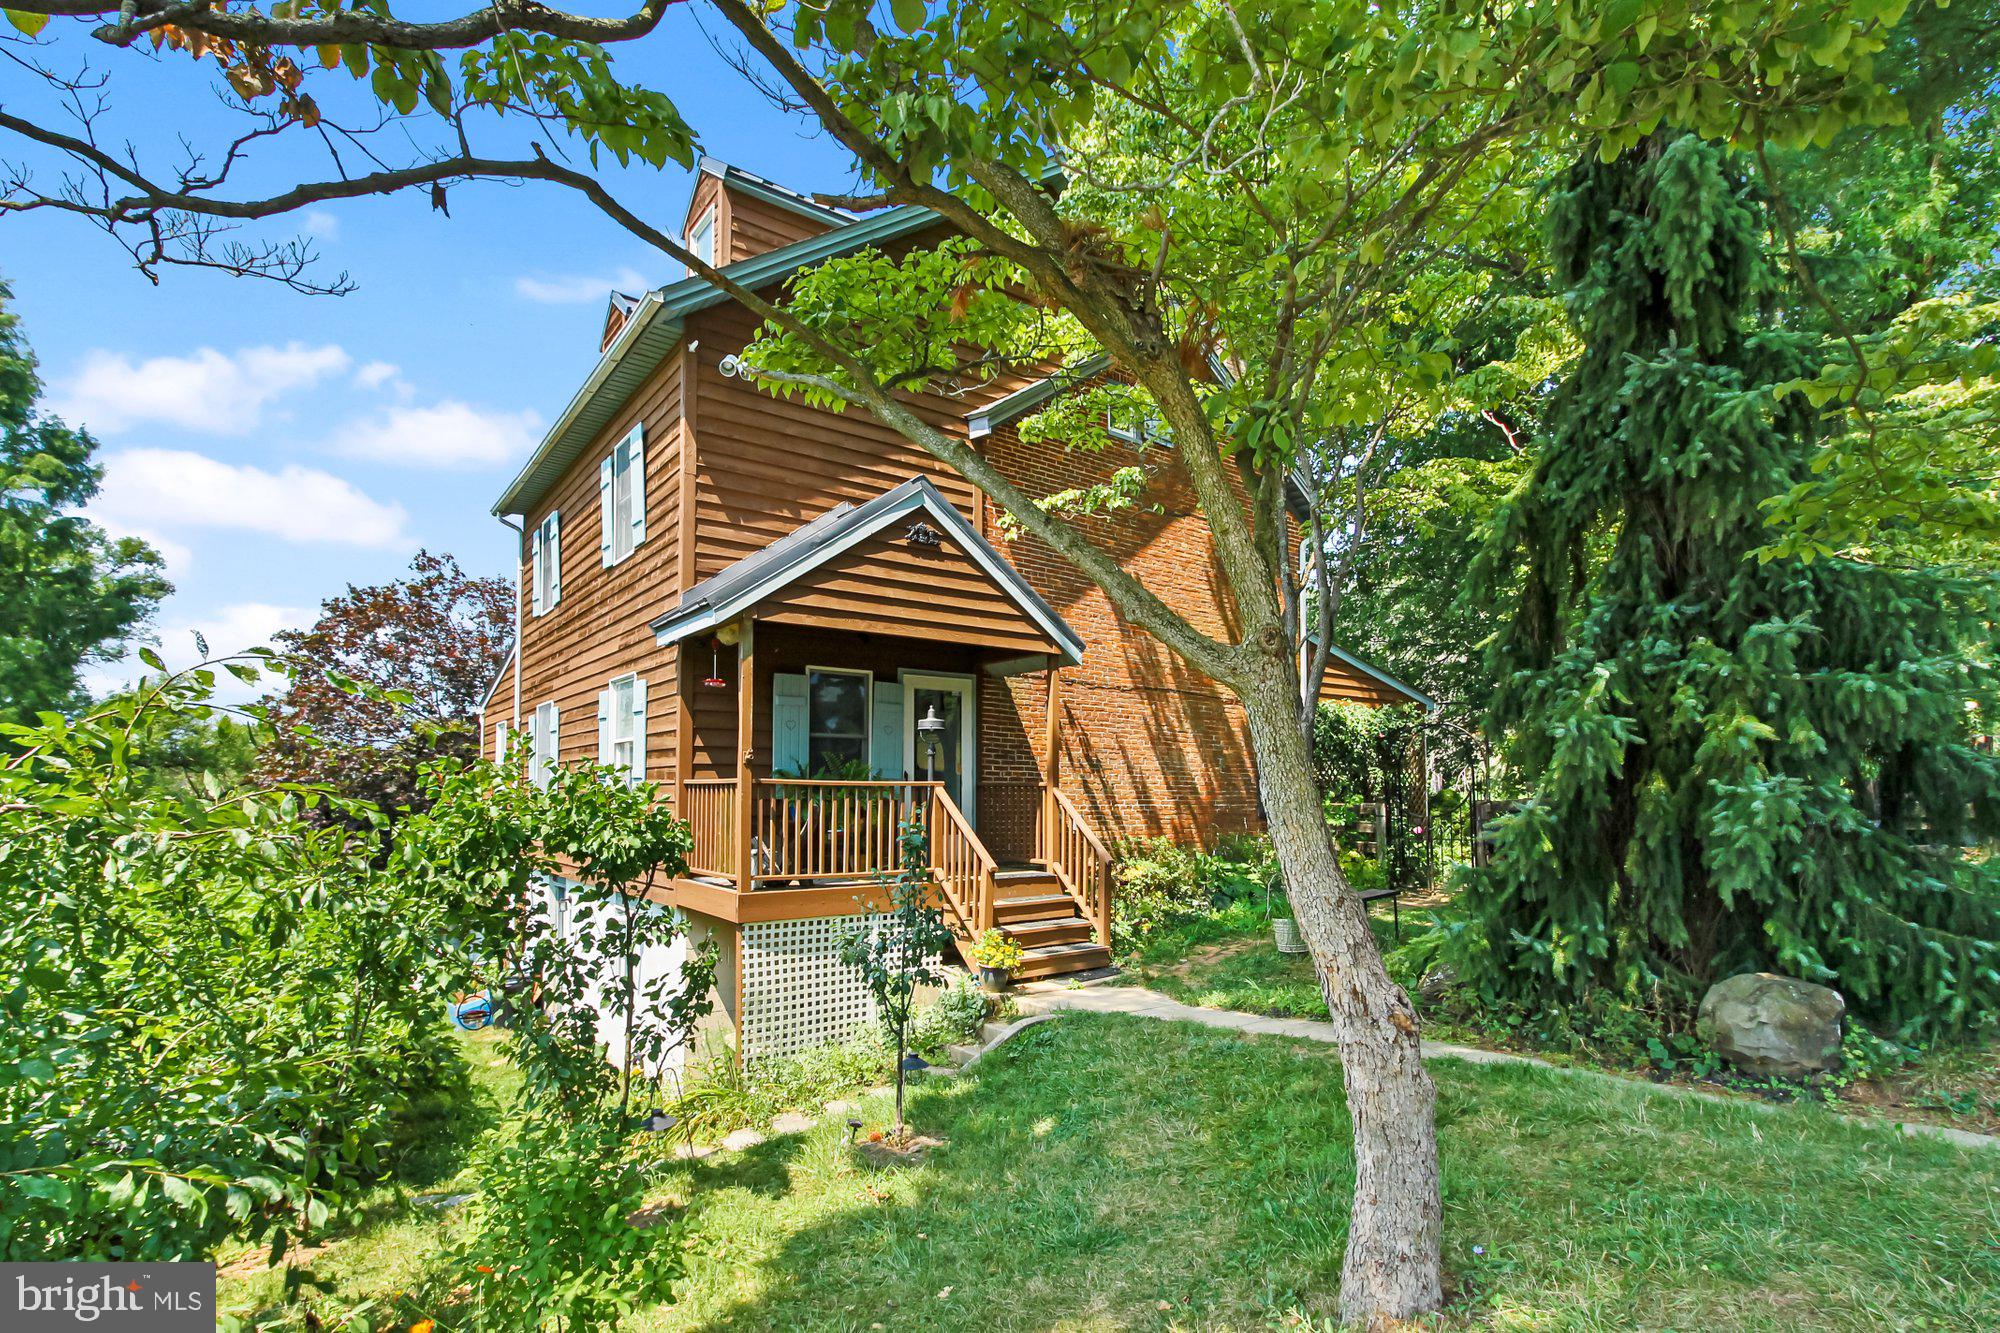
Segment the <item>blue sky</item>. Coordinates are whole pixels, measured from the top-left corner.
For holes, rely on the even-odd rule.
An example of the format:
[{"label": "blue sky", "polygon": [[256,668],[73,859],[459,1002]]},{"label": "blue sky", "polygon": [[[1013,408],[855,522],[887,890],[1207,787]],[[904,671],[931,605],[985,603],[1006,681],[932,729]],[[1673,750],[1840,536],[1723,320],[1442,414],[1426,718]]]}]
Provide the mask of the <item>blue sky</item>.
[{"label": "blue sky", "polygon": [[[238,651],[285,627],[310,623],[319,602],[347,585],[395,578],[420,547],[453,553],[473,572],[511,575],[513,538],[488,508],[595,361],[606,293],[615,285],[630,292],[678,277],[677,267],[556,187],[481,185],[454,189],[447,219],[416,194],[319,208],[268,234],[313,236],[328,274],[345,268],[360,286],[347,297],[307,297],[269,282],[189,269],[167,270],[157,287],[135,271],[124,252],[88,225],[48,212],[0,220],[0,268],[42,367],[46,405],[98,436],[107,485],[91,512],[110,529],[144,535],[165,553],[176,592],[160,610],[156,633],[170,662],[192,660],[192,630],[201,629],[214,651]],[[853,180],[837,148],[769,105],[714,55],[686,9],[675,9],[649,43],[645,65],[625,56],[619,68],[673,94],[709,154],[800,188],[843,188]],[[112,62],[121,126],[202,123],[209,97],[202,80],[145,61],[135,72]],[[687,171],[613,168],[606,173],[619,194],[654,219],[678,226],[693,179]],[[100,688],[137,674],[130,661],[94,673]]]}]

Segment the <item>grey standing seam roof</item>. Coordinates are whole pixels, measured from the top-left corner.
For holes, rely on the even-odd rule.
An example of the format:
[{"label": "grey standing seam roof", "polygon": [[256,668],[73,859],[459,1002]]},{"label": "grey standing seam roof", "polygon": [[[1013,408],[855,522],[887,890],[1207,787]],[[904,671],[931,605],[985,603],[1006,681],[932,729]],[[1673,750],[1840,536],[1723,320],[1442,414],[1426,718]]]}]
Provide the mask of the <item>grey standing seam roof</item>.
[{"label": "grey standing seam roof", "polygon": [[650,625],[660,643],[672,643],[716,626],[904,514],[921,509],[946,529],[948,534],[1054,642],[1071,665],[1081,659],[1084,643],[1053,608],[1024,580],[1002,553],[976,531],[926,477],[914,477],[861,504],[843,503],[694,586]]}]

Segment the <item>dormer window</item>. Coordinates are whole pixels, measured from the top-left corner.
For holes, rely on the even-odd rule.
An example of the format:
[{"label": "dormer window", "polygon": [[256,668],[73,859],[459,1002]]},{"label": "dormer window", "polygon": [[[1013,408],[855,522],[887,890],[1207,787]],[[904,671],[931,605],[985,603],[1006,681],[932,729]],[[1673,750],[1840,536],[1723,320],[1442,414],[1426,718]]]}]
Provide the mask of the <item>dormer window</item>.
[{"label": "dormer window", "polygon": [[688,234],[687,247],[695,257],[712,266],[716,263],[715,248],[715,209],[705,211]]}]

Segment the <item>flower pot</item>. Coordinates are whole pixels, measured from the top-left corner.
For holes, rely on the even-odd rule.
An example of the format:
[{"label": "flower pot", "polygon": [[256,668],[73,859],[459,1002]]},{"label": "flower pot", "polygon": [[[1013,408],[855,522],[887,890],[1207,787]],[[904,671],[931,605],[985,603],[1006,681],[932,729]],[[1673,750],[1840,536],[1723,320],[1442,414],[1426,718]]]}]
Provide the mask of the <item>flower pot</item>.
[{"label": "flower pot", "polygon": [[1276,947],[1279,952],[1285,954],[1299,954],[1307,951],[1295,920],[1291,918],[1274,918],[1272,922]]},{"label": "flower pot", "polygon": [[1011,984],[1011,969],[988,967],[983,966],[979,968],[981,987],[990,994],[1001,994],[1006,992]]}]

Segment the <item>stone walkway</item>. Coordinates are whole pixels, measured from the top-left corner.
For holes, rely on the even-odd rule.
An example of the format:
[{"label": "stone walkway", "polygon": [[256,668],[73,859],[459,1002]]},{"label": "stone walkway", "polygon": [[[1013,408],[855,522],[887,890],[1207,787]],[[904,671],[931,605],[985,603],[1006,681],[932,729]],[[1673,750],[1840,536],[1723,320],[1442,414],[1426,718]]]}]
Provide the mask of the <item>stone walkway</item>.
[{"label": "stone walkway", "polygon": [[[1058,983],[1027,983],[1015,990],[1016,1007],[1025,1015],[1044,1016],[1066,1011],[1125,1014],[1162,1020],[1197,1023],[1206,1027],[1334,1044],[1336,1032],[1330,1021],[1289,1019],[1189,1005],[1140,987],[1105,986],[1066,987]],[[1654,1093],[1698,1098],[1763,1111],[1784,1111],[1773,1103],[1669,1083],[1661,1083],[1557,1064],[1536,1057],[1426,1040],[1421,1044],[1425,1059],[1452,1059],[1487,1065],[1533,1065],[1572,1077],[1604,1080]],[[1856,1117],[1857,1121],[1891,1126],[1910,1136],[1936,1138],[1963,1146],[2000,1149],[2000,1137],[1919,1122]]]}]

